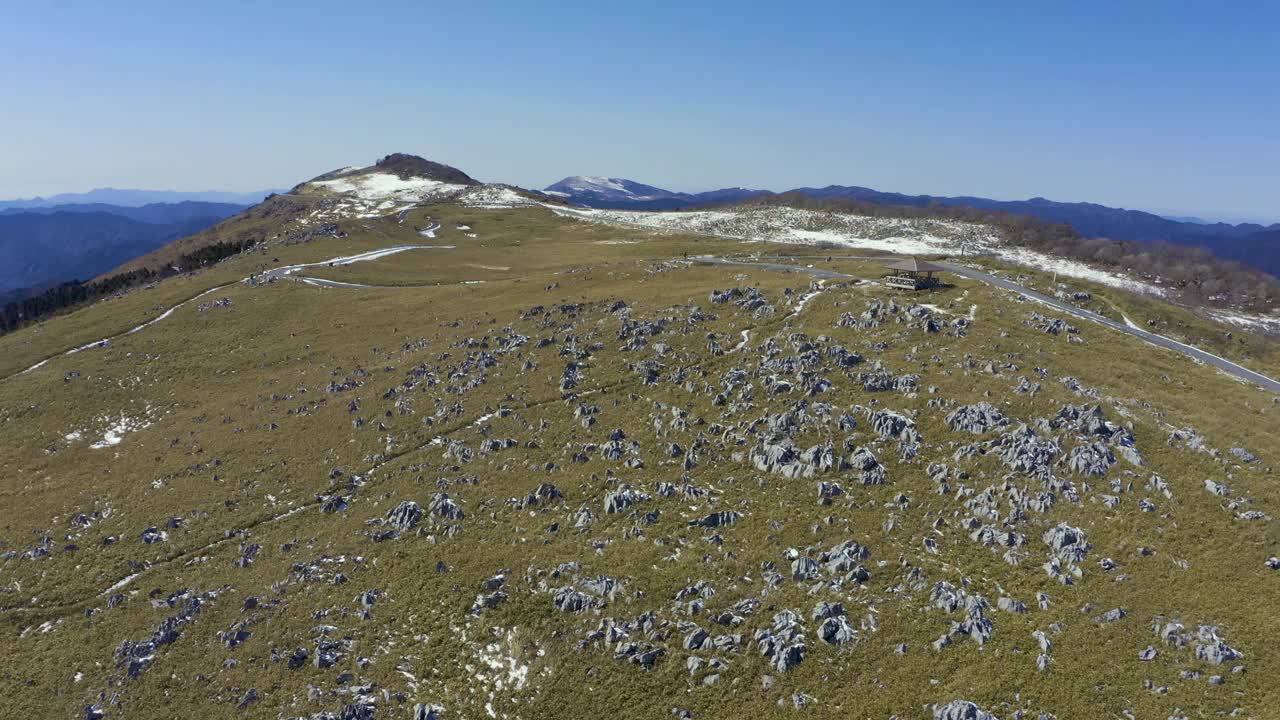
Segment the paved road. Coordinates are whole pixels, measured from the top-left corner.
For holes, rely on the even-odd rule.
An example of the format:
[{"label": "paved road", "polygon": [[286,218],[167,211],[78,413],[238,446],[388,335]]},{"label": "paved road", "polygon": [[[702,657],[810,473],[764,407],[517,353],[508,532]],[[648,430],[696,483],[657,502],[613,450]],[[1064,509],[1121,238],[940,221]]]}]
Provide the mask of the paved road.
[{"label": "paved road", "polygon": [[377,259],[409,250],[422,249],[455,249],[453,245],[400,245],[348,256],[339,257],[324,261],[279,267],[271,269],[250,278],[253,282],[260,283],[281,279],[291,275],[302,269],[313,267],[332,267],[343,266]]},{"label": "paved road", "polygon": [[809,275],[821,279],[845,279],[861,281],[862,279],[855,276],[823,268],[801,266],[783,263],[735,261],[713,256],[697,256],[688,259],[698,263],[724,266],[760,268],[784,272],[795,272]]},{"label": "paved road", "polygon": [[[932,261],[953,273],[997,287],[1015,292],[1029,299],[1043,304],[1061,312],[1102,325],[1119,332],[1139,338],[1154,345],[1174,351],[1218,369],[1232,376],[1259,386],[1268,391],[1280,394],[1280,382],[1220,357],[1175,340],[1112,320],[1093,312],[1031,290],[1021,285],[980,270],[944,261]],[[803,273],[824,279],[861,279],[854,276],[823,268],[772,262],[754,262],[736,261],[710,256],[689,258],[698,263],[728,266],[753,267],[779,271]],[[882,259],[857,256],[832,257],[835,259]]]},{"label": "paved road", "polygon": [[1092,311],[1086,310],[1026,288],[1014,282],[997,277],[983,271],[947,262],[936,262],[956,274],[1019,293],[1025,297],[1076,317],[1094,322],[1115,330],[1144,340],[1150,343],[1182,354],[1219,369],[1235,377],[1255,384],[1274,393],[1280,393],[1280,382],[1220,357],[1175,340],[1112,320]]},{"label": "paved road", "polygon": [[[1220,357],[1181,342],[1125,324],[1034,291],[1018,284],[976,269],[944,261],[934,262],[958,275],[1014,292],[1061,312],[1105,326],[1119,332],[1139,338],[1154,345],[1174,351],[1216,368],[1236,378],[1253,383],[1271,392],[1280,394],[1280,382]],[[402,245],[324,261],[275,268],[246,280],[256,283],[268,282],[289,277],[308,267],[339,266],[376,259],[409,250],[422,249],[450,249],[455,246],[431,245]],[[820,279],[863,281],[859,277],[825,268],[768,261],[753,262],[733,260],[712,256],[697,256],[688,259],[697,263],[731,267],[746,267],[804,274]],[[294,278],[312,285],[334,288],[368,288],[383,287],[298,276]],[[131,334],[168,317],[176,309],[197,298],[192,298],[171,308],[158,317],[121,335]],[[112,336],[59,354],[72,354],[86,349],[109,345]],[[883,258],[867,256],[831,256],[835,259],[877,260]],[[30,372],[46,364],[50,357],[17,374]],[[806,260],[815,258],[794,256],[786,259]],[[201,297],[225,286],[202,292]]]}]

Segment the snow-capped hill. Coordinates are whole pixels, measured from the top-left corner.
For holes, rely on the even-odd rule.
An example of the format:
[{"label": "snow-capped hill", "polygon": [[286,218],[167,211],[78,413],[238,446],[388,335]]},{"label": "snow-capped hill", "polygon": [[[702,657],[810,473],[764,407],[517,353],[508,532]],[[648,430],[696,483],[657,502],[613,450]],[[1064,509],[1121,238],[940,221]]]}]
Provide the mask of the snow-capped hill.
[{"label": "snow-capped hill", "polygon": [[571,198],[581,198],[587,195],[596,200],[613,201],[648,201],[681,196],[681,194],[621,178],[614,178],[598,176],[569,176],[545,188],[548,194]]},{"label": "snow-capped hill", "polygon": [[308,184],[311,189],[319,189],[339,193],[350,193],[361,199],[368,200],[409,200],[420,201],[432,196],[459,191],[466,186],[446,183],[435,180],[415,177],[403,179],[391,174],[381,173],[372,173],[341,177],[329,180],[316,181]]},{"label": "snow-capped hill", "polygon": [[344,217],[370,218],[400,212],[422,203],[443,201],[455,198],[469,188],[481,186],[479,182],[457,168],[403,153],[394,153],[384,157],[371,166],[342,168],[322,175],[296,187],[294,195],[334,195],[334,201],[313,213],[317,220],[329,220]]},{"label": "snow-capped hill", "polygon": [[505,209],[535,206],[546,200],[540,199],[530,192],[513,186],[502,184],[483,184],[471,187],[459,193],[456,199],[457,203],[466,207],[482,209]]},{"label": "snow-capped hill", "polygon": [[1167,296],[1167,289],[1120,273],[1096,268],[1082,262],[1011,244],[998,228],[980,223],[945,219],[877,217],[849,213],[778,206],[749,206],[675,213],[665,212],[563,208],[555,211],[561,215],[587,221],[627,227],[640,227],[745,240],[820,246],[825,249],[842,249],[910,255],[940,255],[961,259],[967,256],[987,256],[1011,263],[1159,297]]},{"label": "snow-capped hill", "polygon": [[768,191],[740,188],[727,188],[698,193],[675,192],[625,179],[597,176],[569,176],[546,188],[543,193],[564,199],[571,203],[586,207],[610,209],[663,210],[732,202],[772,194]]},{"label": "snow-capped hill", "polygon": [[362,186],[390,191],[403,190],[410,186],[423,187],[429,182],[454,186],[475,186],[481,183],[460,170],[451,166],[427,160],[418,156],[400,153],[395,153],[383,157],[370,167],[350,166],[320,175],[294,189],[299,190],[312,186],[328,187],[340,192],[351,192]]},{"label": "snow-capped hill", "polygon": [[416,178],[430,179],[449,184],[466,185],[477,185],[481,183],[460,170],[451,166],[427,160],[418,156],[400,153],[393,153],[379,160],[374,167],[376,171],[395,175],[401,179]]},{"label": "snow-capped hill", "polygon": [[475,208],[502,209],[535,204],[540,200],[528,191],[506,185],[481,183],[457,168],[423,159],[416,156],[397,153],[384,157],[372,166],[343,168],[326,173],[295,187],[291,194],[308,197],[319,197],[324,200],[306,219],[311,222],[328,222],[345,218],[367,219],[396,214],[425,203],[452,202]]}]

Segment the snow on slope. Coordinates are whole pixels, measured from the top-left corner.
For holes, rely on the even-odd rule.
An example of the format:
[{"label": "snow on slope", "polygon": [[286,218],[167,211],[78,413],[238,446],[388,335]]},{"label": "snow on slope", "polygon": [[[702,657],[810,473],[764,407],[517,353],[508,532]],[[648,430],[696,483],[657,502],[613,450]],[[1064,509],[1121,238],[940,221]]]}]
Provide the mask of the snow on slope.
[{"label": "snow on slope", "polygon": [[452,195],[466,188],[462,185],[455,185],[424,178],[401,179],[395,175],[386,173],[370,173],[367,174],[313,182],[309,185],[340,193],[352,193],[357,199],[369,201],[420,202],[438,197]]},{"label": "snow on slope", "polygon": [[569,176],[546,188],[544,192],[561,197],[588,195],[600,200],[611,201],[633,201],[638,202],[679,196],[676,193],[624,179],[599,176]]},{"label": "snow on slope", "polygon": [[393,174],[376,172],[366,173],[357,168],[353,173],[348,172],[338,177],[306,183],[301,190],[305,194],[320,193],[333,194],[338,198],[335,203],[315,210],[306,220],[313,221],[329,221],[345,218],[367,219],[397,214],[423,203],[453,201],[468,207],[483,209],[504,209],[538,204],[510,187],[496,184],[488,184],[468,186],[417,177],[403,179]]},{"label": "snow on slope", "polygon": [[740,239],[802,244],[828,243],[847,248],[857,248],[889,253],[918,254],[946,254],[974,250],[1000,242],[987,226],[955,221],[877,218],[783,207],[681,212],[645,212],[552,208],[562,214],[591,221],[711,235]]},{"label": "snow on slope", "polygon": [[1114,273],[1099,270],[1081,262],[1050,256],[1024,248],[1005,245],[998,232],[986,225],[952,220],[869,217],[844,213],[783,207],[766,207],[725,210],[679,212],[647,212],[553,208],[554,212],[588,221],[710,235],[747,240],[816,245],[896,254],[949,256],[986,255],[1016,264],[1156,296],[1168,295],[1164,288]]},{"label": "snow on slope", "polygon": [[1169,291],[1164,288],[1119,274],[1098,269],[1079,261],[1039,253],[1025,248],[1013,247],[994,248],[994,255],[1000,259],[1012,263],[1026,266],[1068,277],[1094,282],[1135,292],[1161,297],[1167,296]]},{"label": "snow on slope", "polygon": [[575,176],[569,180],[569,185],[575,189],[582,190],[594,190],[598,191],[607,190],[630,194],[624,184],[622,179],[604,177],[600,176]]},{"label": "snow on slope", "polygon": [[466,207],[482,209],[506,209],[519,207],[540,205],[540,203],[522,195],[510,187],[493,184],[470,187],[456,197],[458,203]]},{"label": "snow on slope", "polygon": [[1250,331],[1272,334],[1280,334],[1280,317],[1222,310],[1209,310],[1208,313],[1214,320],[1244,328]]}]

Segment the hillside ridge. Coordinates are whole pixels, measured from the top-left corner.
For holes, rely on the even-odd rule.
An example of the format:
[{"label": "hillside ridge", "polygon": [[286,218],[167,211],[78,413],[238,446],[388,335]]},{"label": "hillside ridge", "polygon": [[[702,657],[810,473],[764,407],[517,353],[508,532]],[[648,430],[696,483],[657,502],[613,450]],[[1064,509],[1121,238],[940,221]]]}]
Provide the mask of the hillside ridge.
[{"label": "hillside ridge", "polygon": [[[831,185],[823,187],[800,187],[780,192],[734,188],[692,194],[677,193],[619,178],[607,179],[625,191],[610,191],[591,184],[566,183],[571,177],[547,188],[573,204],[602,209],[667,210],[696,208],[778,195],[797,194],[817,199],[842,199],[885,205],[924,208],[937,205],[995,211],[1035,217],[1041,220],[1068,224],[1083,236],[1146,242],[1162,242],[1209,249],[1222,259],[1239,261],[1274,275],[1280,275],[1280,246],[1274,242],[1274,233],[1280,230],[1280,222],[1267,225],[1252,223],[1211,223],[1172,219],[1149,212],[1112,207],[1090,202],[1059,202],[1040,197],[1009,201],[973,196],[913,195],[881,191],[859,186]],[[642,195],[626,192],[627,183],[645,189]]]}]

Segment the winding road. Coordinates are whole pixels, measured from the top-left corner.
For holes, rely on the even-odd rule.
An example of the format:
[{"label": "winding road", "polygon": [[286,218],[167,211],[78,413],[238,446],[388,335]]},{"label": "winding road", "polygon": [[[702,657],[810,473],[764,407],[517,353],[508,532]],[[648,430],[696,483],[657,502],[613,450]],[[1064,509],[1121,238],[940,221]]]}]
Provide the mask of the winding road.
[{"label": "winding road", "polygon": [[[378,259],[409,250],[424,249],[454,249],[452,245],[400,245],[347,256],[342,256],[325,261],[284,266],[245,278],[238,282],[260,284],[290,277],[301,270],[312,267],[341,266]],[[233,282],[210,288],[168,308],[156,317],[129,330],[54,354],[21,371],[0,379],[2,381],[33,372],[56,358],[76,354],[90,349],[108,347],[114,340],[136,333],[169,317],[177,310],[192,302],[238,283]],[[298,276],[297,279],[312,285],[339,288],[374,288],[383,286],[365,285]]]},{"label": "winding road", "polygon": [[[1117,322],[980,270],[953,263],[937,261],[937,264],[958,275],[1013,292],[1066,314],[1102,325],[1114,330],[1179,353],[1273,392],[1280,393],[1279,382],[1217,356],[1129,324]],[[339,266],[377,259],[409,250],[424,249],[447,249],[453,246],[401,245],[319,262],[285,266],[246,278],[242,282],[258,284],[287,278],[325,287],[344,288],[386,288],[398,286],[371,286],[305,277],[297,273],[308,267]],[[132,573],[86,599],[53,606],[15,607],[0,608],[0,615],[24,613],[34,615],[57,616],[86,605],[127,586],[141,576],[196,554],[206,552],[229,542],[230,535],[177,553]],[[693,263],[726,267],[741,267],[802,274],[822,280],[847,280],[863,282],[864,278],[829,269],[781,262],[735,260],[712,256],[697,256],[686,259]],[[112,339],[135,333],[163,320],[184,305],[236,283],[214,287],[173,306],[154,318],[123,333],[60,353],[56,357],[107,345]],[[462,422],[374,464],[363,474],[371,474],[386,463],[435,443],[458,431],[484,422],[492,415],[485,415],[475,420]],[[278,522],[302,512],[317,503],[308,502],[256,520],[249,527]],[[743,349],[749,341],[750,329],[741,332],[741,342],[728,352],[733,353]],[[561,400],[558,395],[524,404],[525,408]],[[823,290],[819,289],[802,298],[795,312],[802,310],[806,301]],[[587,391],[596,392],[622,386],[620,381]],[[47,363],[47,359],[22,372],[30,372]],[[839,259],[884,259],[879,258],[843,256]],[[792,257],[783,259],[813,259]]]},{"label": "winding road", "polygon": [[1158,334],[1147,331],[1137,326],[1115,321],[1092,311],[1086,310],[1029,289],[1011,281],[1000,278],[983,271],[947,262],[935,262],[956,274],[1015,292],[1029,299],[1049,306],[1057,310],[1107,327],[1114,330],[1139,338],[1157,346],[1177,352],[1223,371],[1241,380],[1253,383],[1274,393],[1280,393],[1280,382],[1218,356]]},{"label": "winding road", "polygon": [[[410,250],[439,249],[445,250],[457,248],[453,245],[400,245],[355,255],[336,258],[327,261],[287,266],[276,268],[250,279],[253,283],[263,283],[288,278],[297,279],[307,284],[319,287],[367,289],[410,287],[408,286],[385,286],[345,282],[295,275],[301,270],[313,267],[338,267],[382,258],[391,255]],[[434,226],[437,230],[439,225]]]},{"label": "winding road", "polygon": [[[1220,370],[1237,379],[1252,383],[1274,393],[1280,393],[1280,382],[1218,356],[1164,336],[1149,332],[1136,326],[1112,320],[1099,314],[1029,289],[1019,284],[967,266],[941,261],[932,261],[952,273],[996,287],[1014,292],[1028,299],[1045,305],[1063,313],[1099,324],[1114,330],[1143,340],[1154,345],[1173,351]],[[732,260],[711,256],[690,257],[692,262],[731,267],[751,267],[786,272],[806,274],[822,279],[837,279],[862,280],[862,278],[828,269],[775,262],[752,262]],[[842,256],[837,259],[884,260],[880,257]]]},{"label": "winding road", "polygon": [[[1167,337],[1150,332],[1130,323],[1114,321],[1099,314],[1029,289],[1021,285],[980,270],[951,262],[934,261],[949,272],[1015,293],[1066,314],[1101,325],[1216,368],[1240,380],[1254,384],[1270,392],[1280,394],[1280,382],[1221,357]],[[298,275],[299,271],[313,267],[333,267],[374,260],[410,250],[427,249],[453,249],[452,245],[415,245],[394,246],[318,262],[283,266],[246,278],[242,282],[259,284],[287,278],[295,279],[314,286],[344,289],[368,289],[398,287],[350,283]],[[825,268],[779,262],[734,260],[713,256],[697,256],[686,259],[695,263],[728,267],[739,267],[805,274],[821,280],[865,280],[856,276]],[[112,340],[135,333],[165,319],[178,309],[200,298],[230,286],[228,284],[209,289],[169,308],[155,318],[125,332],[65,351],[45,359],[10,377],[32,372],[55,358],[109,345]],[[885,258],[866,256],[831,256],[835,259],[880,260]],[[781,259],[805,260],[812,257],[785,256]]]}]

